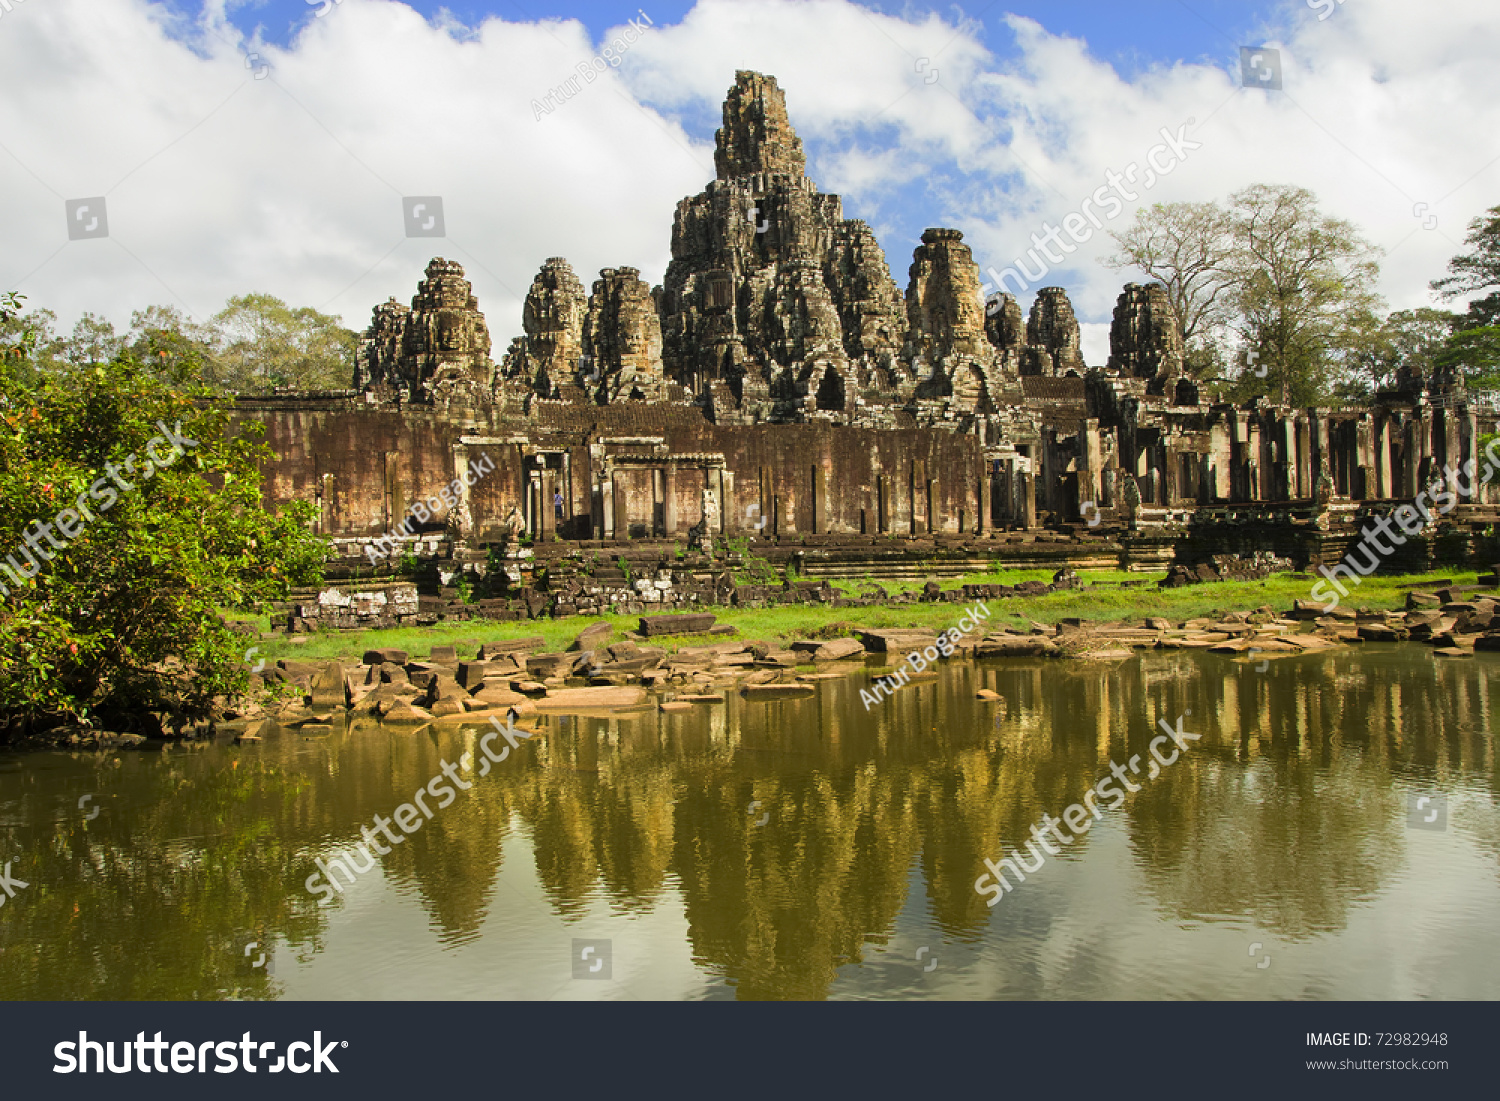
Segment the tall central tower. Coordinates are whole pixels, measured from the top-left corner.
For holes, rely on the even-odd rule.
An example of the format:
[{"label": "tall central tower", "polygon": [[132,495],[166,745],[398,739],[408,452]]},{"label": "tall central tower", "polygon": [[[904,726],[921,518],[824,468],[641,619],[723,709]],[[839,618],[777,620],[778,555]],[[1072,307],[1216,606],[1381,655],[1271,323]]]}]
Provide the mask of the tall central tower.
[{"label": "tall central tower", "polygon": [[898,361],[905,338],[905,307],[881,250],[867,224],[844,220],[839,196],[821,194],[805,174],[805,153],[787,115],[784,96],[773,77],[740,70],[723,106],[723,124],[716,134],[716,179],[701,193],[678,203],[660,308],[666,373],[703,400],[716,417],[752,421],[822,414],[835,419],[852,407],[860,391],[884,392],[888,401],[903,378]]}]

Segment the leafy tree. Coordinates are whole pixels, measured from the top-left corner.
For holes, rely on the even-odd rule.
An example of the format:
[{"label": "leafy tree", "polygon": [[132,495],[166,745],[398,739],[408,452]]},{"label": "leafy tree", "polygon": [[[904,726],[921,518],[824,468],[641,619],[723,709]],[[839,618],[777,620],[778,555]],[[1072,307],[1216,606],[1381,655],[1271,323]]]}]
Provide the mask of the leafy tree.
[{"label": "leafy tree", "polygon": [[90,366],[110,361],[125,348],[125,340],[116,334],[113,324],[107,319],[86,311],[75,324],[70,337],[52,342],[50,350],[55,358],[76,366]]},{"label": "leafy tree", "polygon": [[50,363],[52,359],[50,350],[56,343],[56,315],[45,308],[22,313],[23,296],[13,293],[0,294],[0,359],[10,364],[14,370],[31,374],[42,368],[42,362]]},{"label": "leafy tree", "polygon": [[1489,390],[1500,389],[1500,324],[1475,328],[1465,328],[1453,333],[1447,343],[1433,356],[1434,366],[1456,371],[1470,390]]},{"label": "leafy tree", "polygon": [[1391,313],[1381,322],[1369,317],[1356,318],[1347,329],[1349,344],[1344,351],[1347,374],[1335,387],[1335,394],[1344,402],[1368,402],[1377,391],[1395,386],[1398,372],[1404,369],[1418,370],[1423,376],[1430,375],[1436,365],[1435,358],[1451,335],[1456,316],[1447,311],[1425,307]]},{"label": "leafy tree", "polygon": [[1496,206],[1470,222],[1465,242],[1475,251],[1451,258],[1448,267],[1451,274],[1432,282],[1430,287],[1446,301],[1470,294],[1489,293],[1470,301],[1468,310],[1459,327],[1465,329],[1500,326],[1500,206]]},{"label": "leafy tree", "polygon": [[1358,344],[1361,330],[1367,331],[1381,301],[1373,290],[1378,274],[1377,249],[1363,238],[1352,223],[1323,215],[1317,208],[1315,195],[1307,189],[1283,185],[1253,185],[1230,197],[1238,247],[1231,266],[1232,299],[1238,315],[1235,327],[1245,346],[1254,351],[1267,372],[1263,379],[1249,373],[1241,377],[1242,397],[1262,391],[1265,385],[1280,391],[1281,404],[1311,405],[1330,394],[1345,364],[1346,352]]},{"label": "leafy tree", "polygon": [[[72,718],[149,731],[153,713],[174,724],[213,716],[216,698],[246,687],[243,644],[216,611],[279,595],[288,584],[315,581],[327,549],[306,527],[313,507],[300,501],[272,515],[262,502],[260,466],[269,456],[256,425],[240,426],[230,435],[230,406],[197,383],[202,366],[187,356],[150,370],[128,348],[106,363],[64,363],[52,372],[31,371],[25,336],[0,361],[0,636],[0,725],[9,731],[44,731]],[[12,296],[0,304],[0,317],[14,322],[18,301]]]},{"label": "leafy tree", "polygon": [[130,331],[127,341],[133,355],[156,370],[167,370],[190,363],[201,366],[202,375],[210,379],[216,374],[215,355],[216,334],[211,324],[199,324],[175,307],[153,305],[132,314]]},{"label": "leafy tree", "polygon": [[269,294],[249,294],[229,299],[225,309],[211,319],[215,343],[213,383],[236,392],[247,393],[281,387],[301,389],[342,389],[350,386],[357,335],[339,326],[338,319],[308,307],[292,308]]}]

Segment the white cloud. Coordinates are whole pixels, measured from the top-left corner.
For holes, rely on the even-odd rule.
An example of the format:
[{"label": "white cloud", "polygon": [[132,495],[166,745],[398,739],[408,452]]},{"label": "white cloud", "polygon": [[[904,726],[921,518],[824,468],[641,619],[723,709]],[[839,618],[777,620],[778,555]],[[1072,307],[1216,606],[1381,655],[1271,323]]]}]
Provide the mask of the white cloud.
[{"label": "white cloud", "polygon": [[[339,313],[355,328],[384,297],[409,298],[428,258],[438,253],[465,264],[491,324],[497,357],[519,329],[519,297],[546,256],[566,255],[587,287],[601,266],[634,265],[655,282],[666,269],[674,204],[712,178],[711,129],[736,68],[775,73],[809,151],[813,180],[845,194],[845,213],[875,225],[900,284],[922,226],[961,228],[983,266],[1005,267],[1043,226],[1078,208],[1106,179],[1191,118],[1199,148],[1141,201],[1217,199],[1256,181],[1310,186],[1328,212],[1351,219],[1388,252],[1382,285],[1393,309],[1428,303],[1427,284],[1461,248],[1467,220],[1500,201],[1500,32],[1485,0],[1449,0],[1439,18],[1413,19],[1406,0],[1348,0],[1322,22],[1306,4],[1288,2],[1261,41],[1283,50],[1284,94],[1238,89],[1236,48],[1226,41],[1222,64],[1161,65],[1126,80],[1081,42],[1011,16],[1016,48],[997,57],[970,26],[926,14],[898,20],[839,0],[702,0],[679,24],[654,26],[608,71],[538,122],[531,105],[602,48],[577,21],[431,23],[391,0],[346,0],[303,28],[286,49],[242,41],[220,15],[185,29],[145,0],[48,0],[15,7],[0,19],[0,62],[12,92],[0,104],[3,257],[0,278],[69,321],[87,308],[124,323],[132,309],[175,299],[201,317],[230,295],[257,289]],[[1126,274],[1096,263],[1110,243],[1097,236],[1043,282],[1067,285],[1083,321],[1088,362],[1103,362],[1110,309]],[[111,239],[67,242],[62,200],[102,194],[108,196]],[[442,195],[449,241],[403,237],[400,196]]]},{"label": "white cloud", "polygon": [[[497,356],[519,325],[519,301],[544,258],[567,255],[587,287],[601,267],[627,265],[664,270],[674,202],[702,187],[712,170],[712,151],[633,100],[612,68],[539,121],[531,104],[596,54],[579,23],[514,24],[491,19],[465,41],[431,25],[407,7],[382,0],[348,0],[308,25],[287,50],[253,43],[239,50],[234,28],[212,22],[184,43],[140,0],[98,7],[83,0],[50,0],[13,11],[0,22],[0,62],[12,86],[27,91],[0,101],[0,131],[12,157],[0,157],[0,185],[10,199],[0,217],[7,246],[0,278],[69,319],[90,308],[124,323],[132,309],[172,299],[202,317],[231,295],[257,289],[342,314],[351,326],[364,327],[371,307],[389,295],[408,299],[428,259],[438,253],[465,264],[495,331]],[[107,195],[110,238],[67,243],[63,199]],[[402,195],[441,195],[449,240],[404,237]]]}]

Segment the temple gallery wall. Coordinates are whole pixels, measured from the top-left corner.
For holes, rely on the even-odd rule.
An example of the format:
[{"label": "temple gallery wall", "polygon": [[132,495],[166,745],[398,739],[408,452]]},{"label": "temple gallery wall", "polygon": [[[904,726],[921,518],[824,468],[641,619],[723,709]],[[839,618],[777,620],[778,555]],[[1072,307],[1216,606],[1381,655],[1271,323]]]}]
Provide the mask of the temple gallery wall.
[{"label": "temple gallery wall", "polygon": [[[1207,402],[1188,375],[1163,289],[1129,284],[1118,297],[1106,364],[1084,363],[1075,314],[1063,288],[1042,288],[1028,310],[1007,293],[981,297],[979,270],[958,229],[928,228],[912,257],[903,294],[867,224],[844,218],[840,198],[816,190],[774,77],[740,71],[726,98],[716,142],[717,179],[679,203],[671,232],[672,258],[661,286],[650,286],[629,266],[602,270],[587,291],[564,257],[544,260],[525,299],[521,334],[495,362],[489,328],[460,264],[432,259],[409,306],[393,299],[374,308],[349,391],[240,399],[237,415],[262,422],[278,459],[266,473],[271,503],[303,498],[318,504],[320,528],[352,559],[366,542],[404,524],[412,547],[463,559],[507,538],[621,541],[686,538],[696,527],[715,536],[987,539],[1003,533],[1054,531],[1082,540],[1114,537],[1128,566],[1131,539],[1177,548],[1265,548],[1306,561],[1341,552],[1363,518],[1477,454],[1481,434],[1496,430],[1496,412],[1450,376],[1404,376],[1369,407],[1297,409],[1261,400],[1242,406]],[[1476,553],[1481,532],[1496,519],[1489,487],[1446,517],[1459,554]],[[483,455],[494,465],[450,506],[428,500]]]}]

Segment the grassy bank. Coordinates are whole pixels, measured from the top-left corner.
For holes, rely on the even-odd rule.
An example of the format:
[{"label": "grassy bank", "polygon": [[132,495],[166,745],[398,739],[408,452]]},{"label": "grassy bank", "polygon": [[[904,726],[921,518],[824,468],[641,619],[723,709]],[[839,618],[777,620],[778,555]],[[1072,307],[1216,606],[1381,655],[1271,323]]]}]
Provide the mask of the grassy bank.
[{"label": "grassy bank", "polygon": [[[1285,574],[1254,582],[1214,582],[1168,590],[1155,588],[1162,574],[1127,574],[1114,571],[1081,572],[1088,589],[990,600],[991,622],[1021,627],[1028,620],[1047,625],[1072,616],[1095,622],[1136,621],[1151,615],[1179,621],[1268,606],[1279,612],[1291,608],[1293,600],[1309,600],[1313,578]],[[547,650],[563,650],[595,618],[612,624],[619,633],[636,629],[639,617],[622,615],[509,622],[479,620],[386,630],[317,634],[298,644],[282,638],[257,642],[257,657],[348,658],[369,649],[396,648],[420,657],[434,645],[455,645],[461,657],[471,657],[482,642],[520,637],[542,637]],[[940,603],[850,608],[801,605],[755,609],[709,608],[721,622],[737,627],[741,637],[789,642],[823,630],[839,634],[854,626],[877,628],[924,626],[939,630],[955,625],[965,605]],[[1367,578],[1343,603],[1343,607],[1383,610],[1404,606],[1406,588],[1425,579],[1451,578],[1460,586],[1477,582],[1474,570],[1426,575],[1396,575]],[[955,589],[966,583],[1013,584],[1026,580],[1051,580],[1048,571],[1007,571],[982,574],[941,582],[942,589]],[[1149,582],[1122,588],[1121,582]],[[682,644],[695,644],[702,639],[683,639]]]}]

